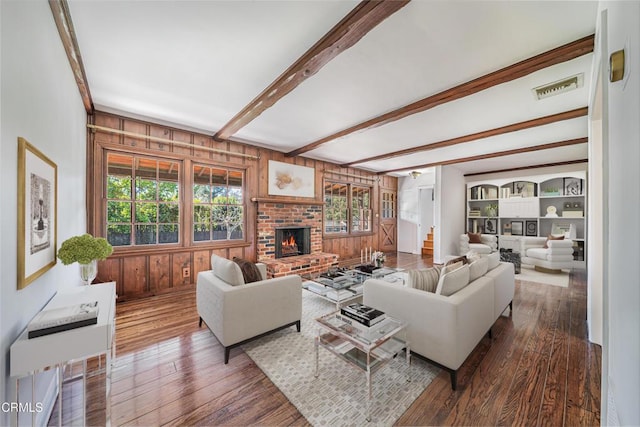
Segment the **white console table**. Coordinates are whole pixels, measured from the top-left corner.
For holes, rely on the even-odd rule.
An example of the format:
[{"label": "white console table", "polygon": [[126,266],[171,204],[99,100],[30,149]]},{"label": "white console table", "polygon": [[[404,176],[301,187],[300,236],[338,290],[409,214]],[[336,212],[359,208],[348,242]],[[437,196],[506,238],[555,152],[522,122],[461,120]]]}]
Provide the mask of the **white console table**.
[{"label": "white console table", "polygon": [[[26,328],[12,345],[10,351],[10,375],[16,381],[15,394],[15,402],[19,400],[19,378],[32,375],[32,400],[34,396],[33,391],[35,374],[50,368],[58,367],[58,424],[61,425],[62,417],[62,388],[63,366],[70,361],[83,360],[83,425],[86,425],[86,359],[103,354],[106,355],[105,371],[106,391],[106,426],[110,425],[111,404],[110,400],[111,384],[111,369],[112,359],[115,360],[115,301],[116,297],[115,282],[109,282],[75,288],[71,290],[57,293],[42,310],[46,310],[89,302],[98,301],[99,310],[97,324],[29,339]],[[35,423],[35,411],[32,415],[32,423]],[[17,426],[17,412],[13,421]]]}]

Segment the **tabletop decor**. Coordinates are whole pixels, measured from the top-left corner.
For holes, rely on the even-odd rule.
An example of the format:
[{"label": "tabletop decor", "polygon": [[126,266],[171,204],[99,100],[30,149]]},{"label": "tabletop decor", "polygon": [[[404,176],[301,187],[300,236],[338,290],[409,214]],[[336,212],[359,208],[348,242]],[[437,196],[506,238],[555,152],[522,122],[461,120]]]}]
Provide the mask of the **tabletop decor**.
[{"label": "tabletop decor", "polygon": [[84,235],[71,237],[63,242],[58,253],[58,257],[64,265],[68,265],[78,261],[80,268],[80,275],[85,285],[89,285],[95,278],[97,274],[97,261],[106,259],[113,251],[113,247],[105,238],[95,237],[89,234],[82,234]]},{"label": "tabletop decor", "polygon": [[17,289],[22,289],[42,275],[56,264],[57,206],[57,165],[36,148],[23,138],[18,138],[18,215],[17,238],[18,242],[17,265],[18,275]]}]

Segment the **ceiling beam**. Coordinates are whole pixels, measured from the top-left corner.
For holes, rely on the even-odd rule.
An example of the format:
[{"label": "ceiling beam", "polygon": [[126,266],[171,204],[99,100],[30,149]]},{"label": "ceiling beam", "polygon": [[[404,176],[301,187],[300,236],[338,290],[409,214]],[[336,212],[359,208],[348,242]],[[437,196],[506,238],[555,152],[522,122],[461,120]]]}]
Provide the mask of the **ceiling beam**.
[{"label": "ceiling beam", "polygon": [[237,114],[214,135],[215,139],[220,140],[227,139],[249,123],[306,80],[315,74],[325,65],[337,56],[355,44],[371,30],[387,18],[407,4],[411,0],[391,0],[373,1],[365,0],[360,3],[322,38],[254,99]]},{"label": "ceiling beam", "polygon": [[572,119],[588,115],[588,107],[582,107],[577,109],[542,117],[497,128],[466,135],[450,139],[410,148],[354,161],[340,165],[342,167],[347,167],[356,164],[413,154],[419,152],[432,150],[469,142],[485,138],[545,125],[560,121]]},{"label": "ceiling beam", "polygon": [[59,35],[63,45],[76,82],[87,114],[93,114],[94,107],[78,43],[70,14],[67,0],[49,0],[49,3]]},{"label": "ceiling beam", "polygon": [[531,152],[557,148],[562,147],[586,143],[589,141],[587,137],[580,138],[556,142],[533,146],[496,152],[492,153],[459,158],[419,165],[407,166],[400,168],[377,172],[380,175],[394,172],[398,172],[407,170],[427,168],[431,167],[455,164],[487,159]]},{"label": "ceiling beam", "polygon": [[362,130],[378,127],[455,100],[468,96],[497,85],[518,79],[532,73],[551,66],[577,58],[594,51],[594,34],[575,41],[501,69],[444,91],[417,101],[325,137],[285,154],[289,158],[312,150],[328,142]]},{"label": "ceiling beam", "polygon": [[490,173],[492,174],[496,173],[516,171],[533,169],[537,169],[547,167],[554,167],[568,165],[584,163],[588,163],[588,159],[584,159],[574,160],[561,162],[557,162],[518,167],[496,170],[475,173],[465,174],[464,177],[469,176],[482,175]]}]

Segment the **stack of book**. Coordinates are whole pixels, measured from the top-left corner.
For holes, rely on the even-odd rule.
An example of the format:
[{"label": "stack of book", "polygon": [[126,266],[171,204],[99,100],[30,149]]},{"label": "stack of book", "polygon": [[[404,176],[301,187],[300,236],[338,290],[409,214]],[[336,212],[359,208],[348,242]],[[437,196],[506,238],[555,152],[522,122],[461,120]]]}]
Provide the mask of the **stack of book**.
[{"label": "stack of book", "polygon": [[345,318],[351,319],[358,323],[367,327],[373,326],[383,321],[386,317],[385,313],[381,311],[359,303],[354,303],[341,308],[341,315]]},{"label": "stack of book", "polygon": [[481,216],[481,211],[480,209],[476,209],[474,208],[469,210],[468,216],[473,217],[477,217]]},{"label": "stack of book", "polygon": [[77,328],[97,324],[98,312],[98,301],[86,303],[42,311],[28,324],[28,337],[29,339]]}]

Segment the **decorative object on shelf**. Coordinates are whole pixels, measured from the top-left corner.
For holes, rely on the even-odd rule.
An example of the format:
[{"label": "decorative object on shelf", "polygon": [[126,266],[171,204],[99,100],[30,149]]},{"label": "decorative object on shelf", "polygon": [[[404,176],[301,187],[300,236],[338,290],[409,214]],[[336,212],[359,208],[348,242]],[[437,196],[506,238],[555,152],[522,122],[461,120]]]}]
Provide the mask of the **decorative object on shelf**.
[{"label": "decorative object on shelf", "polygon": [[537,236],[537,221],[528,221],[530,220],[526,221],[526,231],[525,229],[526,236]]},{"label": "decorative object on shelf", "polygon": [[409,174],[413,179],[417,179],[422,173],[419,171],[411,171]]},{"label": "decorative object on shelf", "polygon": [[382,267],[385,261],[386,261],[386,257],[384,253],[380,251],[377,251],[373,252],[371,257],[372,261],[376,266],[377,267]]},{"label": "decorative object on shelf", "polygon": [[488,234],[496,234],[497,232],[497,219],[491,218],[487,218],[489,219],[485,219],[484,226],[484,232]]},{"label": "decorative object on shelf", "polygon": [[546,217],[558,217],[557,212],[556,214],[557,210],[556,207],[552,205],[551,205],[547,207],[546,212],[547,212],[545,216]]},{"label": "decorative object on shelf", "polygon": [[548,187],[543,190],[542,193],[543,196],[560,196],[560,189],[553,187]]},{"label": "decorative object on shelf", "polygon": [[49,159],[45,155],[23,138],[18,138],[18,218],[17,289],[22,289],[42,275],[56,264],[57,225],[57,165]]},{"label": "decorative object on shelf", "polygon": [[509,223],[505,223],[503,227],[503,235],[511,235],[511,224]]},{"label": "decorative object on shelf", "polygon": [[523,222],[521,221],[511,221],[511,229],[512,235],[523,235]]},{"label": "decorative object on shelf", "polygon": [[490,218],[497,216],[498,206],[497,204],[493,203],[488,205],[487,205],[485,209],[486,216]]},{"label": "decorative object on shelf", "polygon": [[565,202],[562,214],[562,217],[569,218],[580,218],[584,217],[584,213],[581,202]]},{"label": "decorative object on shelf", "polygon": [[58,252],[58,257],[64,265],[68,265],[78,261],[80,268],[80,275],[85,285],[90,285],[97,275],[97,261],[105,259],[112,254],[113,248],[105,238],[95,237],[89,234],[71,237],[63,242]]},{"label": "decorative object on shelf", "polygon": [[582,180],[579,178],[563,178],[563,185],[564,195],[582,195]]}]

